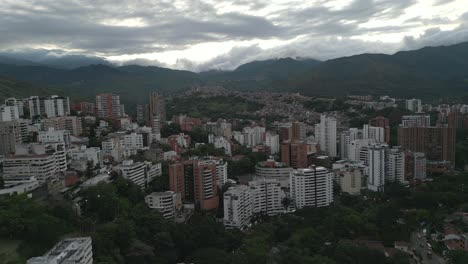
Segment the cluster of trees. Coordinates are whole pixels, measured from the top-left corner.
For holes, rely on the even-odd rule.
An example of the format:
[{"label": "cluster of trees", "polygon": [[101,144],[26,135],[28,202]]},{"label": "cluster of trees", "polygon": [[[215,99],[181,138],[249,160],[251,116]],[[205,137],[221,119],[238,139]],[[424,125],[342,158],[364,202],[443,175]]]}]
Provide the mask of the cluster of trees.
[{"label": "cluster of trees", "polygon": [[345,102],[346,98],[329,99],[323,98],[318,98],[308,101],[304,102],[303,105],[305,107],[313,110],[317,112],[321,112],[340,111],[345,111],[351,107],[351,105],[350,105]]},{"label": "cluster of trees", "polygon": [[[336,198],[335,204],[328,208],[304,209],[292,214],[261,218],[257,224],[247,232],[225,229],[212,215],[196,214],[185,224],[177,224],[166,220],[158,213],[149,209],[144,203],[144,192],[137,186],[119,176],[111,183],[103,183],[82,191],[81,216],[76,215],[70,204],[53,202],[41,203],[22,195],[0,198],[0,235],[1,239],[21,241],[17,250],[22,257],[17,263],[24,263],[24,259],[42,254],[61,238],[68,236],[92,236],[95,263],[175,263],[179,262],[235,264],[304,263],[308,264],[323,263],[409,263],[409,255],[397,254],[389,258],[380,251],[369,248],[355,241],[359,239],[382,242],[385,246],[392,247],[395,241],[408,241],[412,231],[424,227],[431,232],[441,230],[445,217],[454,211],[468,209],[468,179],[465,175],[454,175],[440,178],[412,189],[395,184],[387,184],[385,193],[379,194],[369,192],[359,196],[342,195]],[[453,252],[449,255],[453,263],[465,263],[467,253]],[[166,188],[167,174],[161,181],[152,183],[149,192]]]},{"label": "cluster of trees", "polygon": [[224,96],[210,97],[192,96],[190,97],[177,97],[168,102],[167,107],[168,116],[170,117],[177,114],[191,114],[189,116],[201,118],[208,117],[216,119],[221,118],[227,119],[232,118],[244,118],[247,114],[261,109],[262,105],[254,102],[248,101],[240,97],[230,97]]},{"label": "cluster of trees", "polygon": [[255,152],[248,152],[243,154],[245,156],[241,158],[241,159],[237,161],[231,160],[228,161],[228,174],[232,177],[243,175],[251,173],[255,173],[255,167],[258,162],[264,161],[268,158],[266,154],[265,153]]}]

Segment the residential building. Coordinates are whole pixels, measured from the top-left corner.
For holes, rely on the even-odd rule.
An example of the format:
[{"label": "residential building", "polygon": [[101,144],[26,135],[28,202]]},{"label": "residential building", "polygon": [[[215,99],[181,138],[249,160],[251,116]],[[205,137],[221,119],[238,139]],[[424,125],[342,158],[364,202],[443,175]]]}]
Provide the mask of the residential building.
[{"label": "residential building", "polygon": [[210,210],[218,208],[219,203],[218,198],[217,170],[216,165],[211,162],[205,162],[193,159],[183,162],[176,163],[169,166],[170,186],[170,190],[180,194],[183,201],[187,203],[194,203],[202,210]]},{"label": "residential building", "polygon": [[15,145],[20,143],[22,142],[22,138],[20,132],[20,128],[18,122],[10,121],[8,122],[0,121],[0,155],[8,155],[14,153],[16,149]]},{"label": "residential building", "polygon": [[414,180],[423,180],[427,178],[426,169],[427,171],[427,162],[425,154],[420,152],[415,152],[414,154],[413,152],[414,160],[414,172],[413,176]]},{"label": "residential building", "polygon": [[103,156],[110,156],[116,161],[121,161],[124,156],[122,145],[121,141],[119,137],[111,137],[102,141],[101,145],[102,147],[102,152]]},{"label": "residential building", "polygon": [[226,162],[222,159],[216,159],[210,156],[209,161],[215,164],[216,166],[216,171],[217,181],[218,187],[222,188],[227,182],[228,180],[228,163]]},{"label": "residential building", "polygon": [[89,113],[87,114],[94,113],[95,113],[95,105],[94,103],[86,102],[83,101],[83,102],[76,103],[74,106],[75,111],[83,113]]},{"label": "residential building", "polygon": [[325,114],[321,115],[320,123],[315,126],[315,136],[318,141],[320,145],[320,149],[328,156],[332,158],[337,157],[337,122],[336,117]]},{"label": "residential building", "polygon": [[364,125],[363,128],[363,139],[373,139],[375,142],[380,143],[384,143],[385,141],[385,129],[381,127],[375,127],[367,125]]},{"label": "residential building", "polygon": [[65,239],[56,244],[53,248],[41,257],[36,257],[30,258],[27,262],[27,264],[60,264],[58,263],[67,264],[92,264],[93,262],[92,240],[91,237],[79,237],[77,238],[71,238]]},{"label": "residential building", "polygon": [[369,120],[369,126],[377,127],[381,127],[384,128],[384,142],[388,144],[390,143],[390,126],[389,119],[382,116],[379,116]]},{"label": "residential building", "polygon": [[150,122],[153,122],[157,118],[160,122],[164,124],[166,121],[166,115],[165,102],[164,98],[160,93],[156,92],[150,92],[149,97],[149,114]]},{"label": "residential building", "polygon": [[368,185],[368,189],[374,191],[379,192],[383,192],[384,190],[386,170],[385,165],[385,161],[387,145],[374,144],[368,147],[368,164],[369,168]]},{"label": "residential building", "polygon": [[71,143],[70,132],[66,130],[55,130],[54,128],[50,127],[49,127],[47,131],[40,131],[38,135],[38,141],[41,143],[52,143],[59,142],[64,144],[67,149],[70,147]]},{"label": "residential building", "polygon": [[14,106],[0,105],[0,122],[3,121],[14,121],[18,120],[20,116],[19,114],[18,107],[16,106]]},{"label": "residential building", "polygon": [[281,144],[281,161],[287,165],[294,168],[306,168],[308,165],[307,151],[308,149],[307,143],[301,142],[294,142],[286,141]]},{"label": "residential building", "polygon": [[455,135],[456,131],[455,128],[445,127],[408,127],[400,126],[398,129],[398,145],[414,152],[420,152],[425,153],[427,160],[434,161],[449,161],[452,167],[455,163],[455,147],[456,139]]},{"label": "residential building", "polygon": [[362,131],[356,128],[350,128],[350,129],[341,133],[340,138],[340,157],[343,159],[349,159],[349,151],[350,146],[353,141],[362,137]]},{"label": "residential building", "polygon": [[96,114],[99,118],[116,119],[117,119],[123,116],[124,114],[122,111],[122,106],[120,102],[120,96],[115,94],[107,93],[104,93],[96,95],[95,100]]},{"label": "residential building", "polygon": [[69,131],[72,135],[77,137],[81,135],[83,131],[82,130],[82,125],[81,118],[76,116],[65,116],[61,117],[57,117],[45,119],[42,120],[44,130],[48,130],[49,128],[53,128],[56,130],[64,130]]},{"label": "residential building", "polygon": [[20,177],[24,179],[28,179],[31,177],[35,177],[41,183],[45,183],[48,179],[53,177],[56,172],[55,163],[55,159],[53,155],[43,154],[30,154],[28,155],[20,155],[6,156],[3,163],[4,179]]},{"label": "residential building", "polygon": [[124,135],[124,147],[129,148],[138,149],[142,149],[144,148],[144,144],[143,135],[138,133],[130,133],[132,134],[128,134]]},{"label": "residential building", "polygon": [[183,134],[185,133],[181,133],[177,135],[172,135],[167,138],[167,142],[171,147],[171,149],[175,151],[179,154],[184,150],[182,149],[186,149],[190,146],[191,142],[191,137],[188,135]]},{"label": "residential building", "polygon": [[429,127],[431,124],[430,116],[428,115],[404,115],[406,116],[402,116],[402,121],[401,126],[406,127]]},{"label": "residential building", "polygon": [[298,140],[302,140],[306,138],[306,126],[304,123],[295,121],[297,122],[293,122],[291,128],[292,136],[291,140],[293,141]]},{"label": "residential building", "polygon": [[385,179],[392,182],[397,181],[402,183],[405,182],[406,177],[405,176],[405,154],[400,147],[395,147],[386,150],[386,155],[385,166],[386,170],[385,175]]},{"label": "residential building", "polygon": [[347,148],[348,150],[348,154],[347,159],[351,161],[361,161],[365,163],[367,166],[368,162],[368,154],[367,150],[368,146],[375,143],[375,140],[371,139],[357,139],[352,141],[351,141]]},{"label": "residential building", "polygon": [[422,108],[421,101],[420,99],[408,99],[410,100],[406,100],[405,103],[406,109],[407,109],[413,112],[422,112]]},{"label": "residential building", "polygon": [[281,162],[277,162],[274,160],[270,159],[263,162],[259,162],[255,167],[257,177],[267,179],[274,179],[278,180],[281,186],[285,188],[289,186],[289,177],[292,170],[293,172],[293,168]]},{"label": "residential building", "polygon": [[121,175],[132,182],[137,185],[141,188],[147,188],[150,182],[156,177],[161,176],[161,164],[153,164],[146,162],[135,162],[132,160],[124,160],[121,165],[115,167],[115,170],[120,171]]},{"label": "residential building", "polygon": [[277,179],[257,179],[259,180],[250,181],[249,186],[252,191],[252,205],[253,203],[252,212],[255,214],[275,215],[280,213],[284,211],[284,207],[282,201],[285,197],[284,193],[281,189],[281,185]]},{"label": "residential building", "polygon": [[180,194],[170,191],[166,191],[164,192],[154,192],[150,194],[145,197],[145,202],[150,209],[154,209],[161,213],[165,219],[170,219],[176,217],[176,212],[181,209],[182,205],[180,197]]},{"label": "residential building", "polygon": [[40,117],[41,116],[45,113],[44,112],[41,107],[41,99],[37,96],[32,96],[27,99],[26,100],[28,104],[28,108],[30,113],[30,117],[31,119],[38,116]]},{"label": "residential building", "polygon": [[274,155],[279,153],[280,151],[280,142],[279,135],[274,134],[270,132],[266,132],[265,135],[265,145],[269,147],[270,149],[270,154]]},{"label": "residential building", "polygon": [[224,211],[224,216],[223,223],[226,228],[232,228],[243,229],[249,226],[253,215],[252,191],[250,187],[243,185],[236,185],[238,186],[231,187],[225,192],[223,197]]},{"label": "residential building", "polygon": [[224,154],[230,156],[232,155],[231,145],[232,143],[231,141],[222,136],[214,136],[213,134],[209,134],[208,138],[209,140],[207,141],[211,144],[213,144],[216,149],[222,149],[224,150]]},{"label": "residential building", "polygon": [[30,115],[31,118],[38,116],[44,116],[48,118],[56,117],[61,116],[65,116],[70,114],[70,105],[69,98],[55,95],[51,95],[53,96],[43,97],[33,96],[27,99],[29,107]]},{"label": "residential building", "polygon": [[22,100],[18,100],[15,98],[7,98],[5,101],[5,105],[8,106],[12,106],[17,108],[18,110],[19,117],[23,117],[24,115],[24,102]]},{"label": "residential building", "polygon": [[145,124],[148,122],[149,118],[149,106],[145,104],[145,105],[138,104],[137,107],[137,122],[140,124]]},{"label": "residential building", "polygon": [[306,207],[322,207],[329,206],[333,201],[333,173],[323,167],[312,166],[309,168],[303,168],[292,171],[290,175],[290,196],[295,207],[299,209]]},{"label": "residential building", "polygon": [[349,163],[344,166],[334,170],[335,174],[335,180],[340,187],[341,191],[348,194],[352,195],[356,195],[360,194],[365,176],[363,172],[365,166],[361,163],[357,163],[353,164]]},{"label": "residential building", "polygon": [[103,159],[101,149],[97,147],[92,147],[88,148],[85,146],[81,146],[69,150],[68,155],[71,161],[71,167],[78,170],[82,171],[86,170],[88,162],[91,161],[95,167],[96,166],[103,167]]}]

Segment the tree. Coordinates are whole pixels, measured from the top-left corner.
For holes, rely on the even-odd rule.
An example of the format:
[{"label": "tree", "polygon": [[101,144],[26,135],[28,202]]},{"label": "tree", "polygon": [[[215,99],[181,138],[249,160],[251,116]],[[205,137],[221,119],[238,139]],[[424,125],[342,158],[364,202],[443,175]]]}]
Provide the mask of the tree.
[{"label": "tree", "polygon": [[87,162],[85,174],[85,177],[89,179],[90,178],[94,177],[94,164],[93,160],[88,160]]}]

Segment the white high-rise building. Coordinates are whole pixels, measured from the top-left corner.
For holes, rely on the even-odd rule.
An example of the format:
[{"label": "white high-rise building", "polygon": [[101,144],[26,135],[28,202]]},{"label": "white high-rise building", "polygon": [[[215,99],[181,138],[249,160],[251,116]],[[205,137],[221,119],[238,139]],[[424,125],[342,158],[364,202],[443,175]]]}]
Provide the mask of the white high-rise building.
[{"label": "white high-rise building", "polygon": [[405,103],[406,109],[407,109],[413,112],[422,112],[422,107],[421,100],[419,99],[408,99],[410,100],[406,100]]},{"label": "white high-rise building", "polygon": [[273,134],[270,132],[266,132],[265,135],[265,145],[269,147],[272,155],[279,153],[280,150],[279,135]]},{"label": "white high-rise building", "polygon": [[159,163],[154,165],[150,163],[144,162],[135,162],[132,160],[124,160],[121,165],[115,167],[115,170],[120,171],[121,175],[132,182],[137,185],[142,189],[148,187],[149,182],[156,177],[160,176],[162,171],[161,170],[161,164]]},{"label": "white high-rise building", "polygon": [[69,98],[67,97],[63,97],[55,95],[49,97],[41,99],[44,106],[44,114],[49,118],[60,116],[65,116],[70,114],[70,107]]},{"label": "white high-rise building", "polygon": [[41,143],[52,143],[59,142],[64,144],[67,149],[71,146],[71,141],[70,132],[66,130],[55,130],[54,128],[50,127],[49,127],[47,131],[40,131],[38,137],[38,141]]},{"label": "white high-rise building", "polygon": [[320,145],[320,149],[329,156],[333,158],[337,156],[337,121],[335,117],[324,114],[321,115],[320,123],[315,126],[315,136],[318,141]]},{"label": "white high-rise building", "polygon": [[265,127],[256,126],[252,129],[254,130],[256,144],[262,144],[264,141],[264,135],[266,130]]},{"label": "white high-rise building", "polygon": [[102,167],[103,163],[102,154],[101,149],[98,147],[94,147],[88,148],[85,146],[81,146],[76,148],[71,149],[68,151],[68,155],[70,158],[72,167],[78,170],[82,170],[82,171],[86,169],[88,161],[92,161],[95,166],[99,166]]},{"label": "white high-rise building", "polygon": [[132,133],[130,134],[126,134],[124,137],[124,147],[129,148],[140,149],[144,149],[143,136],[144,135],[136,133]]},{"label": "white high-rise building", "polygon": [[175,218],[176,211],[180,209],[182,204],[180,194],[170,191],[166,191],[164,192],[154,192],[150,194],[145,197],[145,202],[150,209],[154,209],[161,213],[165,219]]},{"label": "white high-rise building", "polygon": [[216,163],[216,168],[217,182],[218,186],[222,187],[223,185],[227,183],[228,175],[228,163],[222,160],[223,159],[218,159]]},{"label": "white high-rise building", "polygon": [[388,149],[387,148],[385,164],[386,170],[385,177],[386,175],[386,180],[391,181],[405,182],[405,155],[401,148],[395,147],[394,148]]},{"label": "white high-rise building", "polygon": [[373,139],[375,142],[380,143],[384,143],[385,141],[385,129],[382,127],[376,127],[370,126],[365,124],[363,127],[363,139]]},{"label": "white high-rise building", "polygon": [[69,131],[72,135],[77,136],[79,136],[82,132],[82,125],[81,118],[76,116],[62,116],[64,117],[59,117],[43,119],[42,122],[44,130],[49,130],[47,129],[51,127],[57,130],[65,130]]},{"label": "white high-rise building", "polygon": [[17,108],[20,117],[24,116],[24,104],[22,100],[18,100],[15,98],[9,98],[5,100],[5,105],[8,106],[12,106]]},{"label": "white high-rise building", "polygon": [[93,262],[92,241],[91,237],[81,237],[79,238],[71,238],[65,239],[56,244],[49,252],[40,257],[36,257],[30,258],[27,262],[27,264],[56,264],[60,263],[65,264],[92,264]]},{"label": "white high-rise building", "polygon": [[244,134],[242,132],[238,131],[234,131],[232,134],[232,137],[241,145],[246,145],[245,138]]},{"label": "white high-rise building", "polygon": [[49,118],[61,116],[65,116],[70,114],[70,103],[68,97],[63,97],[54,95],[47,97],[43,97],[33,96],[27,99],[28,101],[30,116],[32,118],[36,116],[45,116]]},{"label": "white high-rise building", "polygon": [[252,191],[250,187],[243,185],[236,185],[238,186],[231,187],[225,192],[223,197],[224,213],[224,217],[223,221],[226,228],[234,228],[243,229],[249,226],[253,215]]},{"label": "white high-rise building", "polygon": [[274,179],[278,180],[282,187],[287,188],[289,187],[289,180],[290,172],[294,169],[281,162],[277,162],[272,159],[262,162],[258,163],[255,168],[256,172],[256,176],[260,178],[270,179]]},{"label": "white high-rise building", "polygon": [[18,107],[16,106],[14,106],[0,105],[0,121],[14,121],[18,120],[20,115],[19,114]]},{"label": "white high-rise building", "polygon": [[333,201],[333,177],[334,173],[323,167],[311,166],[313,167],[295,170],[290,175],[290,195],[296,208],[311,207],[322,207],[329,206]]},{"label": "white high-rise building", "polygon": [[223,136],[214,136],[213,134],[209,134],[208,139],[210,140],[208,140],[210,144],[213,144],[216,149],[224,149],[225,156],[226,155],[231,156],[232,154],[231,146],[231,142]]},{"label": "white high-rise building", "polygon": [[13,178],[27,178],[34,177],[41,183],[45,182],[56,174],[60,173],[64,173],[67,169],[66,151],[64,145],[61,143],[54,143],[50,144],[24,144],[16,145],[16,150],[15,155],[6,156],[4,160],[4,179]]},{"label": "white high-rise building", "polygon": [[247,147],[253,147],[257,145],[257,138],[254,129],[250,127],[245,127],[244,129],[243,127],[244,143]]},{"label": "white high-rise building", "polygon": [[359,139],[360,132],[359,129],[355,128],[350,128],[349,130],[341,133],[340,138],[340,155],[342,159],[348,159],[349,157],[349,145],[350,147],[352,141]]},{"label": "white high-rise building", "polygon": [[260,179],[258,180],[250,181],[249,186],[252,190],[253,207],[252,210],[254,214],[260,214],[275,215],[281,213],[284,209],[282,201],[285,196],[284,192],[281,190],[281,186],[278,180],[274,179]]},{"label": "white high-rise building", "polygon": [[367,154],[367,150],[364,154],[362,150],[365,149],[371,144],[375,143],[376,142],[372,139],[357,139],[352,141],[351,141],[349,145],[348,146],[348,154],[347,159],[351,161],[363,161],[366,165],[367,163]]},{"label": "white high-rise building", "polygon": [[385,158],[386,150],[388,146],[386,145],[381,145],[377,144],[368,147],[368,163],[369,168],[368,185],[368,189],[374,191],[384,191],[385,177],[386,170],[385,165]]},{"label": "white high-rise building", "polygon": [[103,155],[111,156],[115,161],[121,161],[124,155],[123,154],[123,150],[120,138],[118,137],[111,137],[107,139],[102,141],[101,145],[102,147],[102,151]]}]

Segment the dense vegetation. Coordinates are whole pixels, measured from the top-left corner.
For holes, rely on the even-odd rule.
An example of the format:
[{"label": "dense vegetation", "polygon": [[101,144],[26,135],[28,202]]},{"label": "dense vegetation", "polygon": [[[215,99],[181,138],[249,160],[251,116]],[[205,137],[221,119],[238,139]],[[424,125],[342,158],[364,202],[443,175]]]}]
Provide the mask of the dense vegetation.
[{"label": "dense vegetation", "polygon": [[49,88],[40,86],[36,86],[32,84],[22,81],[13,80],[0,77],[0,99],[1,103],[4,99],[11,97],[22,98],[28,97],[33,95],[56,94],[60,94],[64,92],[59,89]]},{"label": "dense vegetation", "polygon": [[176,97],[168,102],[167,107],[168,117],[178,114],[189,114],[190,116],[199,118],[208,117],[214,120],[221,118],[227,119],[234,118],[240,118],[248,116],[253,112],[261,109],[261,105],[246,100],[240,97],[224,97],[226,96],[210,97],[193,96],[189,97]]},{"label": "dense vegetation", "polygon": [[[174,263],[182,261],[207,264],[222,263],[230,264],[305,263],[408,263],[408,256],[399,253],[387,259],[382,252],[368,248],[358,243],[356,239],[382,241],[385,246],[391,247],[394,241],[407,240],[413,230],[425,227],[432,231],[441,230],[443,221],[448,214],[461,209],[468,209],[468,188],[460,187],[468,184],[468,175],[455,175],[438,178],[434,181],[420,186],[413,190],[394,184],[387,185],[385,194],[368,193],[362,196],[340,195],[330,208],[300,210],[294,214],[259,218],[260,223],[244,234],[234,230],[228,231],[210,215],[196,214],[185,224],[175,224],[164,219],[157,213],[148,209],[143,201],[144,193],[136,186],[120,177],[112,183],[99,185],[83,191],[82,216],[78,218],[68,202],[55,202],[49,201],[45,204],[21,195],[0,199],[0,240],[5,241],[20,241],[17,251],[20,257],[7,263],[22,263],[29,257],[42,254],[62,237],[84,235],[92,236],[96,263]],[[467,256],[462,252],[452,252],[453,263],[463,263]]]}]

